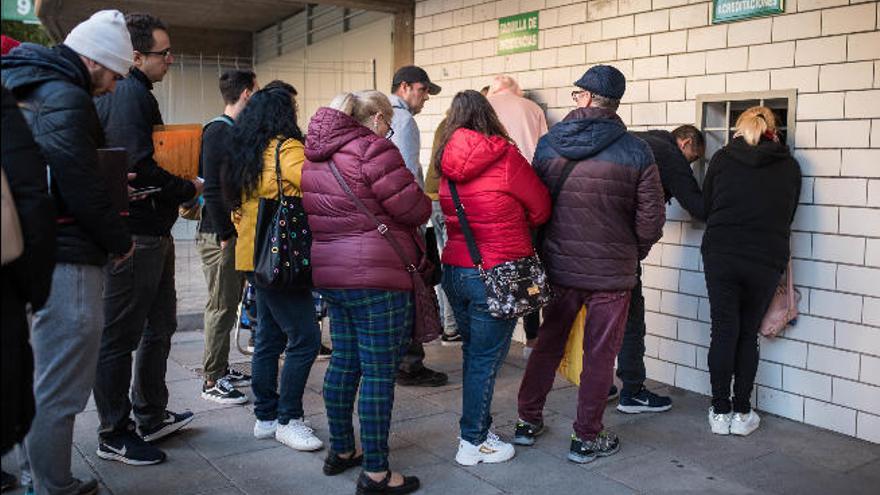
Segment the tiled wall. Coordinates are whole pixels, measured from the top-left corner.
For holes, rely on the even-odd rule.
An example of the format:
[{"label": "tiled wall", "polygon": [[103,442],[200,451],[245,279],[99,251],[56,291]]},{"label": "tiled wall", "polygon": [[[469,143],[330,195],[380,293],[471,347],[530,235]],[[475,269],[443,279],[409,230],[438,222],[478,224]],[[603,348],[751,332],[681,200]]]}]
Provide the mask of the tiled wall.
[{"label": "tiled wall", "polygon": [[[803,296],[799,324],[776,341],[762,340],[756,399],[758,409],[880,443],[880,60],[877,1],[837,0],[786,0],[785,15],[710,26],[710,2],[689,0],[424,0],[416,5],[415,59],[444,90],[430,101],[418,119],[422,134],[422,162],[427,164],[434,130],[457,90],[482,88],[499,72],[514,75],[534,99],[546,104],[552,123],[571,111],[570,86],[591,64],[608,63],[620,68],[629,80],[620,115],[631,129],[666,128],[695,121],[697,94],[797,89],[796,155],[804,172],[803,193],[794,226],[795,281]],[[702,233],[675,203],[668,208],[663,238],[643,264],[648,329],[646,362],[650,378],[708,394],[709,309],[699,252]],[[539,51],[505,56],[496,56],[498,17],[540,10]]]}]

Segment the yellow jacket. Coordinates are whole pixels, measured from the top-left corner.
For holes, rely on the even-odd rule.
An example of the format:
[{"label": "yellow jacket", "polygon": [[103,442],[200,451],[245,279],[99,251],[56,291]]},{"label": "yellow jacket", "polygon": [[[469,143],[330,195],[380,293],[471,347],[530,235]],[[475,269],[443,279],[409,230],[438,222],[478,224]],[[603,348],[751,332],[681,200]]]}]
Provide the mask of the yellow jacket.
[{"label": "yellow jacket", "polygon": [[[266,147],[263,153],[263,170],[256,190],[249,193],[243,193],[241,207],[233,213],[233,222],[237,230],[238,236],[235,255],[235,266],[238,271],[250,272],[254,270],[254,246],[257,220],[260,198],[277,199],[278,192],[275,169],[275,151],[278,139],[272,139]],[[305,157],[303,144],[296,139],[288,139],[282,145],[280,151],[280,164],[283,192],[285,196],[302,196],[300,185]]]}]

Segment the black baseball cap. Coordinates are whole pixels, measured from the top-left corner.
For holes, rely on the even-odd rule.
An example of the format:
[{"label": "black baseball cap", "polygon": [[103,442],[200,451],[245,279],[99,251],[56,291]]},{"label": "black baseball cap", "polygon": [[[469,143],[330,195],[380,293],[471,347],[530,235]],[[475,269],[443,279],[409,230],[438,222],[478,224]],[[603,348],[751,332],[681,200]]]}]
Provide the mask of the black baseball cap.
[{"label": "black baseball cap", "polygon": [[397,88],[401,83],[405,82],[410,84],[419,82],[428,85],[428,95],[436,95],[441,91],[441,87],[431,82],[426,71],[418,66],[410,65],[399,68],[394,75],[392,83],[392,88]]}]

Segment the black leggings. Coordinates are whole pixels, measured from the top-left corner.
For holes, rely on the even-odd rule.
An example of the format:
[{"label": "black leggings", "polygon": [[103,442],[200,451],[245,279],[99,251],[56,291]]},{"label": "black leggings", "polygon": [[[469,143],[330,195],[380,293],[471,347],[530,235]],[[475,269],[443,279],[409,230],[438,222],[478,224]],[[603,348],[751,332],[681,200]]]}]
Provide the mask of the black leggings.
[{"label": "black leggings", "polygon": [[736,256],[719,254],[706,254],[703,259],[706,280],[711,309],[711,340],[708,358],[712,391],[712,404],[716,413],[727,413],[731,411],[730,388],[732,378],[734,392],[732,408],[734,412],[747,413],[751,410],[750,399],[757,370],[759,356],[758,345],[758,335],[760,324],[769,305],[781,276],[781,271]]},{"label": "black leggings", "polygon": [[538,334],[538,330],[540,325],[540,309],[523,317],[523,325],[527,340],[531,340],[537,338]]}]

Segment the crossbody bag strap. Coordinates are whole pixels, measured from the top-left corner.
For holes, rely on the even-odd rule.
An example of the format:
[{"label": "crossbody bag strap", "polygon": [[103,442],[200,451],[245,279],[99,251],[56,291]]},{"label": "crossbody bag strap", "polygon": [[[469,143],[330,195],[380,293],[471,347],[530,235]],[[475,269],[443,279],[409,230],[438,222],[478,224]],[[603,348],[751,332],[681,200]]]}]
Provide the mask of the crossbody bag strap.
[{"label": "crossbody bag strap", "polygon": [[388,235],[389,230],[386,224],[380,221],[353,192],[333,161],[329,159],[328,164],[335,178],[346,194],[354,203],[357,209],[369,217],[373,222],[377,224],[377,229],[381,236],[389,242],[408,272],[413,273],[417,270],[414,264],[408,260],[404,250],[393,236]]},{"label": "crossbody bag strap", "polygon": [[275,155],[275,165],[276,179],[278,191],[278,201],[281,202],[283,198],[283,190],[281,174],[280,161],[280,151],[282,146],[285,141],[282,141],[281,138],[278,138],[278,142],[276,146]]},{"label": "crossbody bag strap", "polygon": [[457,215],[473,264],[482,274],[483,270],[483,260],[476,244],[476,240],[466,215],[465,210],[457,190],[456,184],[452,181],[447,179]]}]

